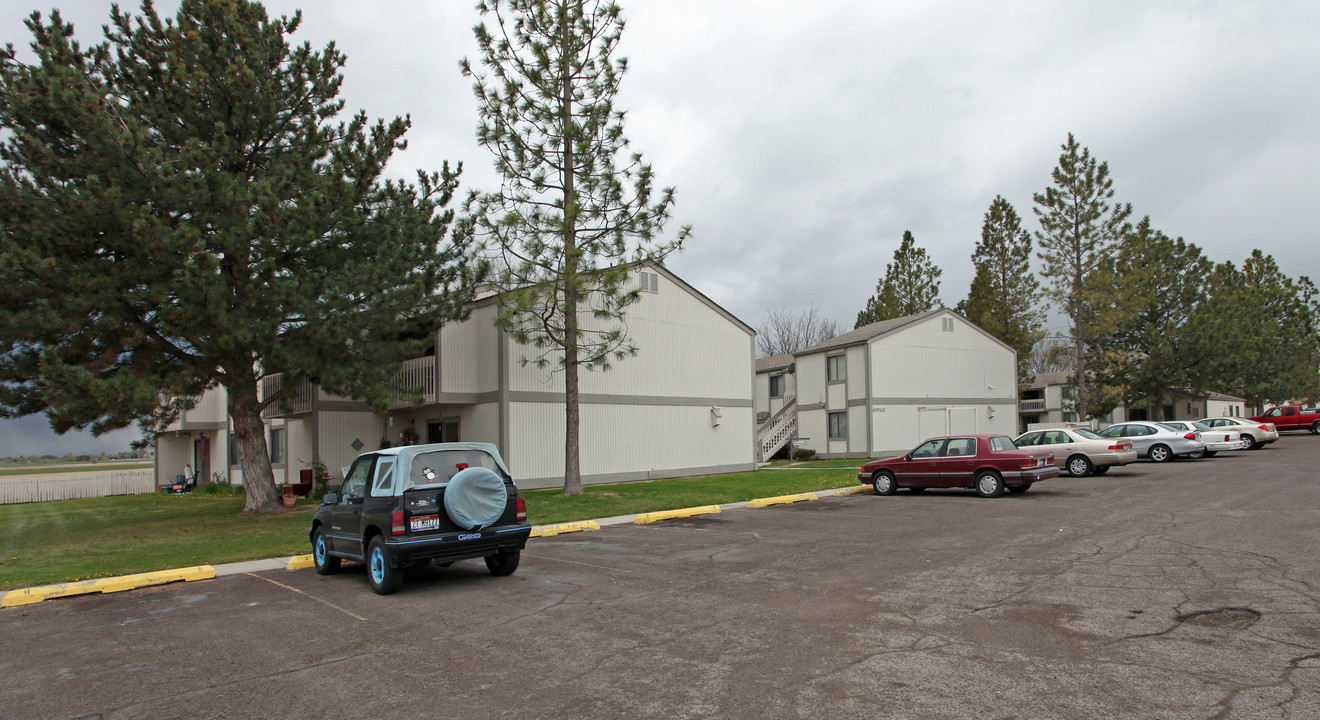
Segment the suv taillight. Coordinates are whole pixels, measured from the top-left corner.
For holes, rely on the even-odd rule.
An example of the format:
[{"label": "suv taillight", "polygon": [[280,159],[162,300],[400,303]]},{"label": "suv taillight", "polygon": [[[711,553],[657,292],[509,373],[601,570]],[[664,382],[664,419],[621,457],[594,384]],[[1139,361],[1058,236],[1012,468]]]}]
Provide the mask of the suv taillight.
[{"label": "suv taillight", "polygon": [[393,511],[391,515],[391,529],[392,535],[397,536],[405,534],[406,528],[403,508],[398,508]]},{"label": "suv taillight", "polygon": [[527,518],[526,504],[523,498],[519,497],[516,500],[516,521],[525,521]]}]

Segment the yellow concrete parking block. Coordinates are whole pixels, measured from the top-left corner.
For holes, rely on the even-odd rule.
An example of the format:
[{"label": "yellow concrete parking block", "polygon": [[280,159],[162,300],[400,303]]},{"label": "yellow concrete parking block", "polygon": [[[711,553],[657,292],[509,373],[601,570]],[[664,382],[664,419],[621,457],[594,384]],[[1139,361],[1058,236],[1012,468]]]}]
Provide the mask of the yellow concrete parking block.
[{"label": "yellow concrete parking block", "polygon": [[287,565],[287,570],[297,570],[315,566],[313,556],[310,554],[291,557]]},{"label": "yellow concrete parking block", "polygon": [[798,494],[755,499],[751,500],[748,504],[749,507],[756,508],[780,504],[787,504],[810,500],[815,500],[819,497],[814,493]]},{"label": "yellow concrete parking block", "polygon": [[530,537],[548,537],[564,533],[591,530],[600,530],[600,526],[595,520],[589,520],[538,526],[533,527]]},{"label": "yellow concrete parking block", "polygon": [[871,491],[873,488],[869,485],[860,485],[839,489],[835,491],[835,495],[841,495],[856,494]]},{"label": "yellow concrete parking block", "polygon": [[114,577],[28,588],[7,592],[0,603],[0,607],[11,607],[32,604],[53,598],[93,593],[105,593],[116,592],[148,586],[180,581],[189,581],[214,578],[216,574],[214,569],[208,565]]},{"label": "yellow concrete parking block", "polygon": [[635,517],[634,522],[640,524],[649,523],[667,519],[685,517],[702,514],[717,514],[721,512],[720,506],[716,505],[696,507],[672,510],[639,514]]}]

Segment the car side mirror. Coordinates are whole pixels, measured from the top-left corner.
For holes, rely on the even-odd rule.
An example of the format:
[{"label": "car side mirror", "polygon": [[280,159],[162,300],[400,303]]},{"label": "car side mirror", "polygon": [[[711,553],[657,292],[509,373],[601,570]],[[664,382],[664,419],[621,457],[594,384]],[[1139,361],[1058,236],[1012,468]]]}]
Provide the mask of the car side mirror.
[{"label": "car side mirror", "polygon": [[331,505],[339,503],[339,494],[336,492],[326,492],[322,499],[322,504]]}]

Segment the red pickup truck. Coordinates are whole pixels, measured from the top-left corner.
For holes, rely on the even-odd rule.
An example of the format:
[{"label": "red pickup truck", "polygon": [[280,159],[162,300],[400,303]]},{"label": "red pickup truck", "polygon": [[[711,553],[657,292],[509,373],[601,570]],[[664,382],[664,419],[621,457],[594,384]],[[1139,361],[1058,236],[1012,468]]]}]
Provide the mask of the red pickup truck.
[{"label": "red pickup truck", "polygon": [[1248,418],[1251,422],[1266,422],[1274,424],[1279,431],[1296,430],[1308,430],[1313,433],[1320,434],[1320,412],[1317,412],[1317,408],[1306,408],[1295,405],[1284,405],[1269,408],[1266,412],[1259,416]]}]

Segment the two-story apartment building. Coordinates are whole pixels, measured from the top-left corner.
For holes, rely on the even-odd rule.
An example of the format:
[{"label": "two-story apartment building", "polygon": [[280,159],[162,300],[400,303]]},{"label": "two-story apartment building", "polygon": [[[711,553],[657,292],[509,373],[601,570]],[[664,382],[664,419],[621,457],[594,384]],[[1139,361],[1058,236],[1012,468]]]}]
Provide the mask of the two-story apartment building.
[{"label": "two-story apartment building", "polygon": [[[628,333],[639,349],[639,355],[615,362],[609,371],[580,372],[580,453],[583,482],[589,484],[749,470],[754,468],[754,330],[666,269],[657,265],[636,272],[642,299],[627,312]],[[272,405],[265,414],[277,483],[298,481],[299,472],[320,458],[336,478],[358,453],[385,445],[463,440],[497,443],[521,488],[557,487],[564,482],[564,378],[553,362],[545,369],[523,360],[536,357],[534,349],[520,345],[493,324],[499,309],[497,298],[490,296],[477,300],[468,319],[438,328],[432,352],[404,363],[394,404],[379,414],[355,398],[335,396],[307,384],[285,402]],[[228,440],[222,414],[216,427],[184,423],[158,440],[159,474],[169,479],[197,451],[200,432],[208,432],[212,470],[228,466],[237,481],[236,452],[226,458],[216,450]],[[263,380],[263,397],[281,389],[280,375]],[[420,388],[420,399],[411,399],[404,387]]]},{"label": "two-story apartment building", "polygon": [[924,438],[948,433],[967,432],[1014,434],[1017,424],[1016,351],[950,309],[937,310],[867,325],[796,353],[797,434],[822,457],[878,457],[907,450]]}]

